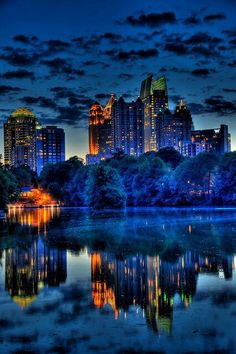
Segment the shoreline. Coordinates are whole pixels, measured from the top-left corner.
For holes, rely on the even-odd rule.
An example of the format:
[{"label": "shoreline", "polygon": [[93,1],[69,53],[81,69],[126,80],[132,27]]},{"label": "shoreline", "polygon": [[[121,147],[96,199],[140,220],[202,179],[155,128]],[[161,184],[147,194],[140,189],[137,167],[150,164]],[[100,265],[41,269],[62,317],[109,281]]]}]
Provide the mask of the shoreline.
[{"label": "shoreline", "polygon": [[[49,209],[49,208],[53,209],[57,208],[62,209],[72,209],[89,210],[97,212],[115,212],[134,210],[138,210],[142,211],[149,210],[236,210],[236,206],[139,206],[128,206],[124,208],[112,208],[98,209],[94,209],[87,207],[83,206],[74,206],[52,205],[46,205],[42,206],[32,205],[23,206],[17,205],[9,205],[8,207],[7,205],[7,210],[12,209],[43,209],[45,208]],[[5,214],[3,210],[0,209],[0,217]]]}]

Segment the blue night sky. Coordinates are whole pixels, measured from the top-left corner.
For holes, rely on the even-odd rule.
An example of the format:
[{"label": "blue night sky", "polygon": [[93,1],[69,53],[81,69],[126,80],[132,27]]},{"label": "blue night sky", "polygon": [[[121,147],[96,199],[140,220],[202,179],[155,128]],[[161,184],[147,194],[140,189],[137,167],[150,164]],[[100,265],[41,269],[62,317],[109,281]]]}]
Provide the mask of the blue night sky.
[{"label": "blue night sky", "polygon": [[110,93],[124,95],[125,99],[131,100],[139,95],[141,81],[151,72],[157,75],[165,74],[167,78],[171,110],[178,102],[179,98],[183,98],[191,111],[196,129],[217,127],[222,123],[228,124],[232,135],[232,147],[236,150],[236,59],[236,49],[235,0],[200,0],[196,1],[182,0],[85,0],[0,0],[0,153],[3,152],[3,123],[12,111],[21,106],[26,106],[35,113],[42,124],[56,124],[65,128],[67,157],[74,155],[83,157],[88,151],[88,113],[91,103],[96,100],[105,105]]}]

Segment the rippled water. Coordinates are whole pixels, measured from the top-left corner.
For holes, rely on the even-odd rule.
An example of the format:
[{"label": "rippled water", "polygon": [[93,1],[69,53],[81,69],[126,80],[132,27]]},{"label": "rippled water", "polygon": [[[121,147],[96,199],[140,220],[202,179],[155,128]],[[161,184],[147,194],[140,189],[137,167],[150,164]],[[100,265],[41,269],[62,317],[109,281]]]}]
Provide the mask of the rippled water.
[{"label": "rippled water", "polygon": [[236,353],[236,209],[129,209],[123,212],[90,213],[86,210],[49,208],[49,209],[10,210],[5,221],[0,223],[0,353],[26,352],[41,353],[231,353]]}]

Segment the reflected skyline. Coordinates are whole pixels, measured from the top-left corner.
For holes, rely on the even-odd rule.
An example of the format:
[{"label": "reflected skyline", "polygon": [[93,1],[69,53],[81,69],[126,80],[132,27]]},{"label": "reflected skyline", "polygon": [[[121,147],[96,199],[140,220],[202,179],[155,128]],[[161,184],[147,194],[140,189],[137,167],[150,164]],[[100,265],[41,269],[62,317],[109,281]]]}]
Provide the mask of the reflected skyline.
[{"label": "reflected skyline", "polygon": [[[3,347],[6,353],[10,345],[12,352],[20,347],[10,341],[12,337],[24,340],[24,333],[31,333],[34,341],[45,338],[42,344],[42,352],[55,352],[52,347],[55,330],[69,343],[76,338],[76,351],[93,353],[97,347],[101,348],[101,352],[109,354],[111,346],[116,354],[130,346],[152,352],[163,350],[167,353],[181,353],[183,347],[186,353],[195,341],[196,353],[204,354],[204,344],[207,339],[211,346],[224,330],[224,337],[232,342],[235,334],[229,332],[235,321],[236,277],[236,251],[235,247],[236,233],[235,225],[236,215],[234,211],[213,211],[163,210],[138,211],[133,208],[126,213],[90,214],[86,210],[70,209],[60,209],[60,219],[56,210],[42,209],[35,210],[21,210],[10,213],[1,232],[0,247],[0,305],[2,316],[2,328],[4,339]],[[105,337],[111,341],[108,347]],[[58,346],[58,335],[54,343]],[[65,352],[71,352],[66,345]],[[218,342],[217,348],[223,349]]]},{"label": "reflected skyline", "polygon": [[40,239],[35,240],[27,247],[22,247],[18,246],[13,249],[9,249],[5,250],[5,288],[8,292],[14,302],[16,302],[21,308],[25,308],[35,301],[39,293],[43,288],[45,286],[52,287],[56,287],[63,283],[65,283],[67,275],[67,250],[51,248],[46,245],[43,240],[39,238]]}]

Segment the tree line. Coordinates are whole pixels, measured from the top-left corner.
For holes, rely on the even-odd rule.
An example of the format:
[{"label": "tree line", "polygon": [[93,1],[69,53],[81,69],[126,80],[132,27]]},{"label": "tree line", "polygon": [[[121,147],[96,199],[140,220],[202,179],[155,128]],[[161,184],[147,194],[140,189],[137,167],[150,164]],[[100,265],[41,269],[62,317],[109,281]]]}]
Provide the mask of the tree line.
[{"label": "tree line", "polygon": [[114,208],[122,208],[126,206],[156,206],[227,205],[236,205],[236,152],[228,153],[219,157],[212,153],[202,153],[193,158],[183,158],[174,148],[164,148],[156,152],[149,152],[137,157],[129,156],[119,153],[97,165],[91,166],[86,166],[75,156],[64,162],[46,166],[39,177],[25,168],[20,168],[9,171],[0,170],[0,193],[4,190],[5,200],[1,195],[0,207],[12,200],[17,199],[19,188],[22,184],[29,185],[38,185],[50,193],[53,197],[64,205],[73,206],[87,206],[95,209]]}]

